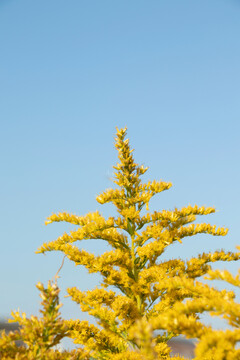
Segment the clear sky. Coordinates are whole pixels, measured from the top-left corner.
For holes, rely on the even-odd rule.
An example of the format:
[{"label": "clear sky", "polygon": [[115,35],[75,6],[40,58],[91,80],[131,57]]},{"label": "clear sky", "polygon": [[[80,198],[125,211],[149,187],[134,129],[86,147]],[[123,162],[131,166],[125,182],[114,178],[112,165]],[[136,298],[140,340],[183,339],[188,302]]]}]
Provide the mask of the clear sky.
[{"label": "clear sky", "polygon": [[[144,179],[160,179],[173,182],[173,188],[154,199],[150,205],[151,210],[170,209],[191,204],[214,206],[220,211],[206,218],[207,222],[230,227],[229,235],[223,239],[205,235],[186,239],[182,245],[174,245],[166,255],[188,258],[201,252],[219,249],[233,250],[240,241],[239,237],[240,131],[240,1],[235,0],[150,0],[113,1],[109,0],[62,1],[0,0],[0,113],[1,117],[0,230],[1,245],[0,258],[1,283],[0,316],[8,317],[12,308],[36,314],[39,307],[39,299],[35,284],[39,281],[46,282],[54,276],[62,261],[61,253],[49,253],[45,256],[33,253],[41,244],[55,239],[70,227],[65,224],[44,225],[45,218],[53,212],[66,211],[81,215],[98,209],[104,216],[110,216],[112,206],[97,204],[95,196],[111,186],[112,167],[117,161],[113,138],[116,127],[128,126],[128,135],[135,152],[136,161],[150,167]],[[67,286],[77,286],[83,289],[91,289],[97,282],[97,278],[65,261],[59,282],[64,297]],[[64,299],[63,315],[83,318],[79,309],[68,299]],[[81,246],[97,253],[107,250],[100,240]],[[235,264],[218,264],[236,272],[239,266]]]}]

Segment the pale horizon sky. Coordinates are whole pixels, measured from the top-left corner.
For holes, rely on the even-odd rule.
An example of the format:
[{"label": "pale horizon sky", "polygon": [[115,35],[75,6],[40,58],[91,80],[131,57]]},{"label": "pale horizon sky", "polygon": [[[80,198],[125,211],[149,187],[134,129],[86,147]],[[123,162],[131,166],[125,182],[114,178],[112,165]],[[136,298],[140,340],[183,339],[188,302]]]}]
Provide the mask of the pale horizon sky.
[{"label": "pale horizon sky", "polygon": [[[38,313],[40,299],[35,285],[39,280],[45,283],[54,276],[61,264],[63,256],[59,253],[47,253],[45,257],[34,253],[41,244],[55,239],[70,227],[65,224],[44,225],[45,218],[53,212],[65,211],[81,215],[98,210],[106,217],[111,214],[112,206],[98,204],[94,197],[111,186],[112,166],[118,161],[114,145],[115,127],[128,127],[128,136],[137,162],[150,166],[144,180],[160,179],[173,182],[173,188],[155,197],[150,206],[151,211],[197,204],[216,207],[217,213],[200,220],[230,228],[229,233],[225,238],[204,235],[187,239],[180,245],[173,246],[167,256],[188,258],[197,254],[222,248],[233,251],[239,244],[239,192],[240,174],[239,165],[240,147],[239,143],[240,125],[240,2],[232,0],[193,1],[187,0],[77,1],[52,0],[30,1],[0,0],[0,55],[1,173],[0,182],[1,246],[0,259],[1,281],[0,318],[8,318],[12,310],[19,308],[29,315]],[[69,299],[63,299],[67,287],[76,286],[89,290],[98,283],[95,277],[66,260],[59,279],[64,317],[86,317]],[[80,245],[98,253],[107,249],[99,241]],[[222,264],[218,266],[237,272],[239,264]]]}]

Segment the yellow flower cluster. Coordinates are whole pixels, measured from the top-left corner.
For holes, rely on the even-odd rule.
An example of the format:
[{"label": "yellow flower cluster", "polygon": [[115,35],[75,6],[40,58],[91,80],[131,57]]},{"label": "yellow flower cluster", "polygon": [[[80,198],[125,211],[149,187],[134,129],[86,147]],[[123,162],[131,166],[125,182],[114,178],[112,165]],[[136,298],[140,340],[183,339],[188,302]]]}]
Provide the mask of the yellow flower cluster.
[{"label": "yellow flower cluster", "polygon": [[19,311],[12,312],[12,318],[8,322],[18,322],[20,329],[7,334],[3,331],[0,338],[0,360],[11,360],[9,359],[23,360],[83,360],[87,358],[88,354],[85,350],[81,349],[70,351],[61,351],[55,348],[63,338],[67,336],[69,329],[66,323],[60,316],[59,309],[62,306],[59,303],[59,289],[56,282],[49,282],[47,288],[44,288],[43,284],[39,282],[36,286],[40,292],[40,296],[42,300],[42,310],[39,310],[43,317],[32,316],[28,319],[25,313],[20,314]]},{"label": "yellow flower cluster", "polygon": [[[96,318],[96,326],[85,321],[75,320],[64,321],[59,318],[57,296],[59,290],[50,282],[47,289],[37,285],[42,294],[44,310],[43,319],[33,318],[27,320],[25,316],[14,313],[14,317],[24,328],[16,335],[3,335],[0,343],[9,355],[11,359],[17,354],[25,353],[44,359],[45,353],[50,354],[48,358],[120,360],[184,359],[178,356],[170,357],[170,349],[167,343],[172,338],[181,335],[197,340],[195,360],[240,360],[240,351],[237,347],[240,337],[240,306],[236,301],[234,291],[218,290],[198,280],[204,276],[209,280],[223,280],[236,287],[240,287],[240,273],[235,277],[227,271],[213,271],[211,263],[219,261],[236,261],[240,259],[240,252],[226,252],[222,250],[209,253],[203,253],[186,261],[181,259],[162,260],[161,256],[167,247],[177,241],[181,243],[185,237],[203,234],[222,236],[227,234],[227,229],[204,223],[195,223],[198,216],[208,215],[215,212],[215,208],[193,205],[178,209],[150,212],[148,206],[149,202],[153,196],[172,187],[171,183],[162,181],[142,182],[141,177],[148,169],[135,163],[125,129],[117,129],[116,146],[118,153],[119,163],[114,167],[116,188],[107,190],[97,197],[97,201],[101,204],[112,202],[118,212],[117,216],[106,219],[98,212],[90,213],[85,216],[78,216],[66,213],[53,214],[48,218],[46,223],[65,221],[77,226],[76,230],[64,234],[54,241],[42,245],[37,252],[60,251],[77,265],[83,265],[91,273],[99,273],[102,277],[101,287],[84,292],[74,287],[66,290],[73,301],[80,305],[82,311]],[[112,249],[98,256],[90,253],[76,245],[79,240],[105,240]],[[223,318],[232,329],[224,331],[215,330],[201,321],[201,314],[206,313]],[[51,348],[67,335],[79,346],[76,351],[59,353]],[[28,346],[27,351],[14,345],[14,341],[21,338]],[[53,301],[51,316],[49,314],[51,301]]]}]

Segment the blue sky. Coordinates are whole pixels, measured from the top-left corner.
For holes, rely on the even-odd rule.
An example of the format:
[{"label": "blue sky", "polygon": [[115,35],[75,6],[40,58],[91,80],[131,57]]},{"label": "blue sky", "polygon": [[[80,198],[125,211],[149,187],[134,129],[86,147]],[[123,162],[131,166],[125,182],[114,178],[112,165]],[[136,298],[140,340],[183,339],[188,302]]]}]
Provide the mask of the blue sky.
[{"label": "blue sky", "polygon": [[[19,308],[29,314],[38,312],[39,299],[35,284],[52,278],[61,264],[62,254],[35,255],[34,251],[44,242],[53,240],[71,228],[65,224],[44,225],[45,218],[53,212],[66,211],[81,215],[97,209],[108,217],[113,209],[109,205],[102,206],[95,201],[95,196],[111,186],[112,166],[117,160],[113,139],[116,127],[128,126],[128,135],[135,152],[136,161],[150,167],[144,179],[160,179],[173,182],[173,188],[154,199],[150,205],[151,210],[170,209],[191,204],[214,206],[220,211],[206,218],[207,222],[230,227],[229,235],[224,238],[202,236],[186,239],[182,245],[173,246],[166,255],[188,258],[201,252],[219,249],[234,250],[239,241],[239,194],[240,172],[239,168],[240,98],[240,2],[231,0],[193,1],[182,0],[80,1],[45,0],[31,1],[0,0],[0,101],[1,129],[0,226],[1,246],[0,259],[1,281],[0,316],[7,317],[12,309]],[[64,297],[67,286],[78,286],[85,290],[97,285],[97,278],[65,261],[59,282]],[[63,316],[85,318],[69,299],[64,299]],[[107,249],[99,240],[82,246],[98,253]],[[218,264],[236,272],[239,266],[235,264]]]}]

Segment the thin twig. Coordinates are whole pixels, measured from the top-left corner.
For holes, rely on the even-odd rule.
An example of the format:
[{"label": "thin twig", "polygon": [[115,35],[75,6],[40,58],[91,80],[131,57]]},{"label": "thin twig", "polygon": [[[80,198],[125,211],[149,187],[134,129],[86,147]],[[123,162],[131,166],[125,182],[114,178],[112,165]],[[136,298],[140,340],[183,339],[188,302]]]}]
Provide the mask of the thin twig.
[{"label": "thin twig", "polygon": [[68,255],[64,255],[61,265],[54,277],[52,278],[52,282],[54,278],[56,282],[58,277],[59,279],[59,276],[58,275],[64,264],[65,257]]}]

